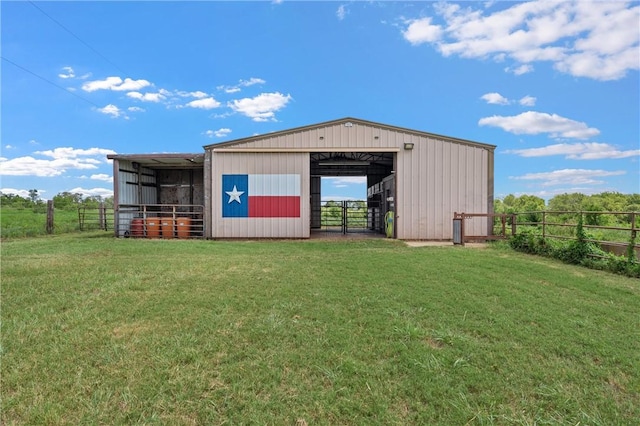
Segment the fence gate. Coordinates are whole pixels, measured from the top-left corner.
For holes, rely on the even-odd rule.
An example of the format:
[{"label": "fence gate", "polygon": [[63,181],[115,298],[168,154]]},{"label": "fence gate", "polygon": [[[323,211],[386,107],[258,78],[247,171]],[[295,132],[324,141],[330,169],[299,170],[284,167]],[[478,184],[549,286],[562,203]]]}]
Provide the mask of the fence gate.
[{"label": "fence gate", "polygon": [[359,232],[369,232],[373,231],[378,232],[381,222],[379,207],[362,200],[346,200],[344,201],[328,201],[320,207],[320,226],[322,230],[329,232],[336,232],[344,234]]}]

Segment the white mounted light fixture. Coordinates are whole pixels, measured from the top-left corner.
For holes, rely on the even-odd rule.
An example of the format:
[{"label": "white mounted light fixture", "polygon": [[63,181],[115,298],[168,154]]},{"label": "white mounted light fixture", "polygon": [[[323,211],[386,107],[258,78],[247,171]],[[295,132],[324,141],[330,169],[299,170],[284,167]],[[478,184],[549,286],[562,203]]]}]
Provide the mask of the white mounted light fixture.
[{"label": "white mounted light fixture", "polygon": [[405,142],[404,145],[404,149],[407,150],[412,150],[414,147],[414,143],[410,142]]}]

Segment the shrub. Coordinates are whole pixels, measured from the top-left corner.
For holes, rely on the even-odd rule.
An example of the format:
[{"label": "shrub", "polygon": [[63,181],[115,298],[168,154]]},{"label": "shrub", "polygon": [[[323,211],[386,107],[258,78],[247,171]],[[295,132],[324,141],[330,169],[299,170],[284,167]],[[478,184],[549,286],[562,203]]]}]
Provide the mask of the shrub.
[{"label": "shrub", "polygon": [[631,237],[626,256],[619,256],[604,251],[596,244],[588,241],[594,238],[586,232],[583,227],[582,217],[579,217],[576,229],[576,240],[562,241],[543,238],[540,232],[534,228],[530,228],[510,238],[509,244],[512,249],[519,251],[558,259],[566,263],[580,265],[594,269],[603,270],[632,277],[640,277],[640,264],[636,263],[637,259],[635,248],[635,238]]}]

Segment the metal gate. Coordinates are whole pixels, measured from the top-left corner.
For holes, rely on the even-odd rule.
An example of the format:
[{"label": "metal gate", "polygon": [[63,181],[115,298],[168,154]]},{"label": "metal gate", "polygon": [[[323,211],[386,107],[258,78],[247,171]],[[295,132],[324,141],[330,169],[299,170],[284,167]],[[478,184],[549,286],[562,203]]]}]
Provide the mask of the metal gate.
[{"label": "metal gate", "polygon": [[373,203],[361,200],[345,200],[343,201],[328,201],[320,206],[320,226],[322,230],[329,232],[335,232],[344,234],[358,232],[380,232],[382,225],[380,209],[377,203]]}]

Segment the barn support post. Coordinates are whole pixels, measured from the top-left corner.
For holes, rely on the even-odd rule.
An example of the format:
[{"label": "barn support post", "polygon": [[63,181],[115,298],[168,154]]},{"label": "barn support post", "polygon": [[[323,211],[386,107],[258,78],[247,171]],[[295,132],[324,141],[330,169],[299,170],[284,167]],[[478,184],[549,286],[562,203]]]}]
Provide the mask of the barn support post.
[{"label": "barn support post", "polygon": [[46,233],[48,234],[52,234],[54,230],[54,204],[53,200],[48,200],[47,203],[47,210],[46,229]]}]

